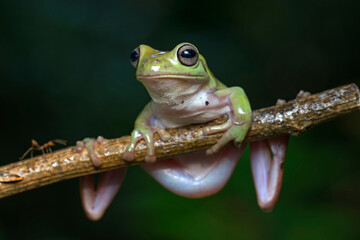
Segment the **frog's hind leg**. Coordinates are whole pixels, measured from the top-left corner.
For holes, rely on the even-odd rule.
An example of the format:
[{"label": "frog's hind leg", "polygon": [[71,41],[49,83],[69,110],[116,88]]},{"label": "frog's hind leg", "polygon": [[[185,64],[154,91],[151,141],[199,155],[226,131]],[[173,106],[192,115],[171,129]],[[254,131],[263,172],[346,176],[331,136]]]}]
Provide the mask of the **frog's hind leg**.
[{"label": "frog's hind leg", "polygon": [[163,186],[172,192],[181,196],[192,198],[200,198],[212,195],[216,193],[222,189],[228,181],[235,167],[237,162],[241,155],[245,145],[241,149],[234,147],[232,143],[230,143],[215,154],[209,155],[206,154],[205,150],[195,152],[181,155],[173,158],[164,160],[149,164],[143,164],[142,167]]},{"label": "frog's hind leg", "polygon": [[262,210],[267,211],[271,211],[275,206],[279,196],[281,188],[283,175],[283,169],[287,147],[289,136],[283,136],[254,142],[250,144],[252,172],[257,196],[259,206]]},{"label": "frog's hind leg", "polygon": [[[95,189],[93,176],[85,176],[80,178],[80,192],[83,208],[87,216],[91,220],[96,221],[100,219],[103,215],[115,196],[119,189],[124,179],[126,172],[126,168],[121,168],[119,169],[113,170],[102,173],[98,185],[96,189]],[[95,168],[102,167],[102,162],[96,151],[96,144],[104,144],[108,141],[100,136],[97,139],[87,138],[82,141],[78,141],[76,147],[76,152],[81,153],[86,149],[91,162]]]},{"label": "frog's hind leg", "polygon": [[83,207],[86,214],[89,219],[95,221],[99,220],[103,215],[115,196],[119,189],[122,183],[126,173],[126,168],[122,168],[102,173],[98,184],[97,189],[95,189],[93,175],[85,176],[80,179],[80,193]]}]

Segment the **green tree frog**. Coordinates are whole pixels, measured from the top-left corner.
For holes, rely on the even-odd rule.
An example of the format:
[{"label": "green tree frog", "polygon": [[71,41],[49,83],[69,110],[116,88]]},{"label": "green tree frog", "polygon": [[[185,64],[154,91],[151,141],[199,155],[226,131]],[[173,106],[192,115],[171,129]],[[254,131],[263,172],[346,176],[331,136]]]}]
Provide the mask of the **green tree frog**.
[{"label": "green tree frog", "polygon": [[[178,195],[191,198],[202,198],[216,193],[222,189],[229,179],[245,146],[242,143],[251,125],[252,115],[250,104],[246,95],[241,87],[227,87],[217,79],[208,67],[205,59],[194,45],[187,43],[180,43],[171,51],[159,51],[145,45],[141,45],[132,51],[130,61],[136,69],[136,77],[144,85],[151,97],[151,101],[145,107],[135,121],[135,128],[131,135],[131,141],[123,155],[123,159],[127,161],[134,161],[134,150],[138,141],[144,139],[147,145],[146,163],[141,166],[163,186]],[[282,137],[273,139],[255,142],[251,148],[251,155],[252,169],[259,206],[266,211],[271,210],[275,205],[281,188],[283,165],[288,137]],[[224,124],[203,128],[204,134],[211,134],[224,131],[223,137],[213,146],[206,150],[182,155],[156,162],[153,135],[158,134],[162,141],[167,141],[170,137],[165,129],[196,123],[204,123],[217,118],[227,114],[228,119]],[[126,171],[122,169],[104,173],[96,191],[91,177],[82,178],[81,184],[82,200],[85,211],[90,219],[95,220],[100,219],[121,185]],[[97,141],[87,147],[91,158],[97,159],[91,149]]]}]

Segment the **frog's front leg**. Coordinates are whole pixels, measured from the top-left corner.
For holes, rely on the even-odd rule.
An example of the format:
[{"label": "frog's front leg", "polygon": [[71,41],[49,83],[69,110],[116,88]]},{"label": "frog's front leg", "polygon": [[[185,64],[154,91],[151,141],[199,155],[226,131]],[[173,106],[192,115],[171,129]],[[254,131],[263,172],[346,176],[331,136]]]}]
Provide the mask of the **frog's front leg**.
[{"label": "frog's front leg", "polygon": [[147,153],[145,157],[145,162],[155,162],[156,160],[154,143],[154,139],[153,137],[154,133],[158,133],[162,141],[166,141],[170,139],[169,133],[165,129],[155,126],[151,126],[150,123],[152,115],[152,111],[149,103],[145,107],[138,117],[135,122],[135,128],[132,132],[131,136],[131,140],[127,148],[122,157],[125,161],[132,161],[135,157],[135,153],[134,153],[136,145],[141,139],[145,140],[147,147]]},{"label": "frog's front leg", "polygon": [[[97,189],[95,189],[93,177],[92,175],[86,176],[80,178],[80,193],[83,207],[86,214],[89,219],[95,221],[100,219],[103,215],[115,196],[121,185],[125,176],[126,168],[119,168],[119,169],[108,171],[101,174]],[[91,138],[87,138],[82,141],[78,141],[76,149],[79,153],[86,149],[90,159],[94,167],[100,167],[102,163],[95,150],[96,144],[103,144],[107,141],[103,138],[99,136],[96,140]]]},{"label": "frog's front leg", "polygon": [[214,145],[205,152],[208,154],[212,154],[218,152],[222,148],[228,143],[234,139],[236,146],[240,147],[251,125],[251,114],[252,114],[250,105],[246,95],[242,88],[238,87],[232,87],[224,89],[216,91],[215,95],[220,98],[225,98],[225,100],[230,106],[232,111],[229,114],[229,118],[224,124],[206,127],[202,130],[206,134],[211,134],[219,132],[225,132],[221,139]]}]

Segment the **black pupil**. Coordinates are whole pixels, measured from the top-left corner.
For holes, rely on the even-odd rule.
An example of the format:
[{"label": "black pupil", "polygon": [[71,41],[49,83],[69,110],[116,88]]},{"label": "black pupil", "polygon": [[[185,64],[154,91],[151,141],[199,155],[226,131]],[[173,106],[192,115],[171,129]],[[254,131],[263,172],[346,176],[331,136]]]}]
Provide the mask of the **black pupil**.
[{"label": "black pupil", "polygon": [[192,58],[196,56],[196,51],[192,49],[187,49],[181,52],[181,56],[185,58]]},{"label": "black pupil", "polygon": [[130,56],[131,63],[132,62],[138,61],[137,60],[139,56],[138,53],[134,50],[133,50]]}]

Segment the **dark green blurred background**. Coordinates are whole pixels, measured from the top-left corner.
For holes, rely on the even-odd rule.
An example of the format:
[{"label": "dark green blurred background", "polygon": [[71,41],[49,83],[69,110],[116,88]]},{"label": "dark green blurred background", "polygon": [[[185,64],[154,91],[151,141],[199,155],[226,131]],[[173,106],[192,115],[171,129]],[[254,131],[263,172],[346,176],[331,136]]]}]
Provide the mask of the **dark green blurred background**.
[{"label": "dark green blurred background", "polygon": [[[307,1],[183,1],[149,0],[119,1],[1,1],[0,3],[0,81],[1,165],[16,161],[29,146],[31,137],[42,143],[54,138],[66,139],[71,146],[79,139],[101,135],[112,138],[130,134],[137,115],[149,100],[149,96],[135,77],[135,71],[129,62],[129,53],[138,45],[144,43],[160,50],[170,50],[178,43],[188,41],[196,45],[207,60],[210,68],[221,81],[230,86],[238,85],[244,88],[254,109],[273,105],[278,98],[293,99],[301,88],[313,93],[353,82],[359,84],[360,68],[360,6],[359,1]],[[121,190],[103,219],[95,223],[88,220],[82,212],[78,190],[78,178],[2,199],[0,210],[0,239],[311,239],[360,239],[360,159],[359,155],[360,117],[358,113],[317,127],[298,137],[291,138],[284,175],[283,187],[278,204],[272,213],[263,213],[258,208],[250,170],[248,148],[240,161],[228,185],[217,195],[200,200],[187,199],[174,195],[163,188],[138,167],[131,167]]]}]

